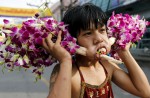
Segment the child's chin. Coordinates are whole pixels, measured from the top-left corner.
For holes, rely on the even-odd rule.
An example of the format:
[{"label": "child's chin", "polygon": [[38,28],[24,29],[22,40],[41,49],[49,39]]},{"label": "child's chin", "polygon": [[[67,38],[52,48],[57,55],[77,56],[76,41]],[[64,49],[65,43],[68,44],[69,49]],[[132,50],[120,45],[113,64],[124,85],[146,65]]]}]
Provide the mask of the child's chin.
[{"label": "child's chin", "polygon": [[96,53],[94,57],[95,57],[95,60],[100,60],[101,58],[100,59],[100,54]]}]

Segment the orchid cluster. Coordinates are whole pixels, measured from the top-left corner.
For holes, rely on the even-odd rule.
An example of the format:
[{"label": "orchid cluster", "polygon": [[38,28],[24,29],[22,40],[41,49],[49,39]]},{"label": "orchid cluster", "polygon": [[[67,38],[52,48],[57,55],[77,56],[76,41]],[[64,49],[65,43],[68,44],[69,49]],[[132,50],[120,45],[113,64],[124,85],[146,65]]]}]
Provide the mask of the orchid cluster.
[{"label": "orchid cluster", "polygon": [[69,51],[71,55],[74,55],[76,51],[79,47],[76,43],[76,39],[72,37],[71,36],[68,32],[67,27],[63,22],[59,22],[52,18],[53,17],[45,18],[39,18],[37,17],[35,18],[28,19],[28,20],[23,22],[21,27],[17,27],[14,23],[13,25],[9,20],[4,19],[4,26],[1,28],[0,33],[0,56],[1,62],[0,60],[0,65],[4,65],[3,67],[8,69],[11,71],[12,71],[18,68],[22,68],[27,69],[31,68],[33,69],[33,73],[35,73],[36,77],[36,79],[40,79],[41,78],[41,74],[43,74],[44,68],[49,66],[58,61],[50,55],[42,46],[42,43],[43,39],[47,37],[51,32],[52,36],[53,34],[52,41],[56,41],[58,33],[61,29],[62,33],[62,39],[61,44],[65,49]]},{"label": "orchid cluster", "polygon": [[[113,11],[112,15],[107,22],[108,32],[108,36],[110,37],[114,37],[116,40],[114,45],[113,46],[113,47],[115,50],[120,49],[124,49],[127,44],[131,42],[132,43],[139,41],[142,37],[146,29],[147,24],[148,26],[148,21],[145,21],[145,19],[140,19],[140,15],[132,16],[128,14],[126,14],[122,15],[122,13],[120,14],[115,14]],[[117,57],[117,55],[115,51],[112,51],[112,54],[115,56],[113,57]],[[117,59],[119,59],[118,57]]]}]

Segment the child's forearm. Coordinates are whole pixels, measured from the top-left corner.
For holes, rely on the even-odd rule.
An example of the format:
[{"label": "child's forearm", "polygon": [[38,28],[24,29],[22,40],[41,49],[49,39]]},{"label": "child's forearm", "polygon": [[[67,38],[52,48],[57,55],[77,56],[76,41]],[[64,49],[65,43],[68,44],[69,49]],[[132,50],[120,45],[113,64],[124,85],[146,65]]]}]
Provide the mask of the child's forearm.
[{"label": "child's forearm", "polygon": [[67,60],[67,61],[61,63],[60,66],[60,70],[54,85],[52,90],[49,95],[48,98],[63,98],[61,97],[66,98],[71,98],[71,83],[72,69],[72,62],[71,60]]},{"label": "child's forearm", "polygon": [[122,52],[118,52],[119,55],[126,66],[128,70],[129,74],[129,76],[133,84],[138,91],[145,93],[150,92],[150,88],[149,83],[146,77],[146,76],[138,64],[132,56],[130,52],[128,51],[124,51]]}]

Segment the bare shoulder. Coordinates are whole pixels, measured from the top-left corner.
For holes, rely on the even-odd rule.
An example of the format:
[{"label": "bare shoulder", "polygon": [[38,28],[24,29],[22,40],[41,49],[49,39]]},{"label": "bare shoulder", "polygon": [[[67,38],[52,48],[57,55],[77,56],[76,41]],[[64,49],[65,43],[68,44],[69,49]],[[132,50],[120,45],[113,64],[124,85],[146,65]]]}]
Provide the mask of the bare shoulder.
[{"label": "bare shoulder", "polygon": [[101,61],[101,62],[104,66],[108,73],[111,78],[112,78],[113,74],[116,69],[121,69],[118,65],[112,62],[108,61]]},{"label": "bare shoulder", "polygon": [[71,83],[72,81],[71,85],[72,83],[72,97],[70,98],[79,98],[81,86],[80,83],[81,85],[81,81],[80,77],[79,72],[76,65],[73,65],[72,74],[72,78]]},{"label": "bare shoulder", "polygon": [[74,65],[73,64],[72,73],[72,85],[79,83],[76,81],[80,81],[80,77],[79,72],[76,66]]},{"label": "bare shoulder", "polygon": [[49,88],[51,92],[51,88],[52,89],[58,75],[60,69],[60,65],[58,64],[56,65],[55,65],[51,74],[50,79],[50,88]]}]

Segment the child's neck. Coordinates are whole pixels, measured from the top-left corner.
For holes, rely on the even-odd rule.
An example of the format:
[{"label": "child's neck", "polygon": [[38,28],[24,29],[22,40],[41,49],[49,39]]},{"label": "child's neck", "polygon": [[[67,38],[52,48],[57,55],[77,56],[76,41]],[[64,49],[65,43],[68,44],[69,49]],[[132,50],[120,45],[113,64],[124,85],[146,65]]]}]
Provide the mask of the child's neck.
[{"label": "child's neck", "polygon": [[77,62],[78,66],[87,67],[97,67],[99,65],[99,61],[97,60],[90,60],[83,57],[76,57],[76,64]]}]

